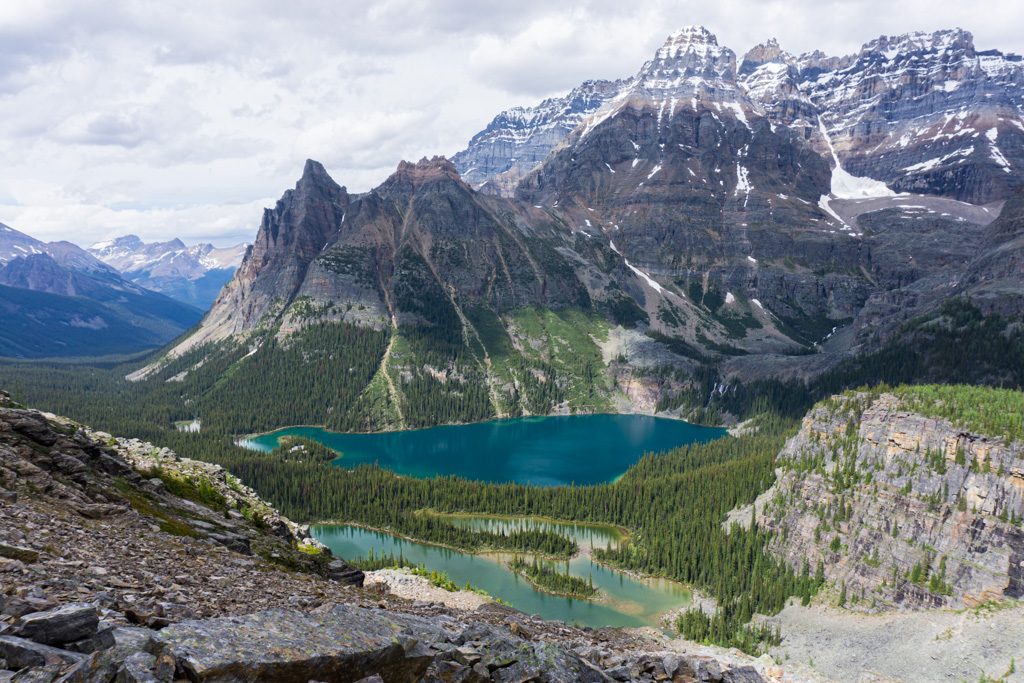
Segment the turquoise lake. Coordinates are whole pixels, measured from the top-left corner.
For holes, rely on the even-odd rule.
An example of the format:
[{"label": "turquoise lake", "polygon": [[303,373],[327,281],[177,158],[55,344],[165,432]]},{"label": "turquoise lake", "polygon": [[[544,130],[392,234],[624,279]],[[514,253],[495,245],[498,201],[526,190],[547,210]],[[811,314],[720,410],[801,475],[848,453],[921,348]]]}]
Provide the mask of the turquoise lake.
[{"label": "turquoise lake", "polygon": [[480,423],[372,434],[352,434],[333,432],[317,427],[289,427],[240,441],[243,446],[264,451],[274,450],[283,436],[299,436],[315,440],[342,454],[333,464],[348,468],[372,462],[405,476],[427,477],[452,475],[474,480],[493,482],[513,482],[543,486],[570,484],[594,484],[612,481],[622,474],[646,452],[660,452],[690,443],[708,441],[725,435],[725,429],[695,425],[678,420],[639,415],[600,414],[506,419]]},{"label": "turquoise lake", "polygon": [[[311,528],[312,535],[328,546],[336,555],[352,559],[365,557],[372,551],[376,556],[401,554],[407,560],[445,573],[459,585],[469,583],[527,613],[539,615],[546,619],[593,627],[614,626],[629,627],[658,626],[661,613],[690,604],[691,594],[682,585],[659,579],[639,579],[594,563],[585,552],[567,562],[555,562],[559,569],[590,580],[601,592],[601,599],[591,601],[560,597],[536,590],[527,581],[508,569],[502,561],[509,558],[496,555],[473,555],[441,547],[406,540],[389,534],[346,525],[324,525]],[[570,525],[528,521],[463,518],[456,523],[494,530],[536,525],[555,530],[577,540],[581,548],[604,547],[618,542],[619,534],[581,525]]]}]

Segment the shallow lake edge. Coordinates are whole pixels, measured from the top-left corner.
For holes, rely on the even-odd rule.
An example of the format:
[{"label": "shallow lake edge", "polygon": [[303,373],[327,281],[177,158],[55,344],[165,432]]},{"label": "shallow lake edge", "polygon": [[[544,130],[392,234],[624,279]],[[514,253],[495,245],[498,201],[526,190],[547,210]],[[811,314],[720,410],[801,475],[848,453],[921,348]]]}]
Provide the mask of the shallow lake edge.
[{"label": "shallow lake edge", "polygon": [[[608,570],[622,574],[642,583],[662,580],[690,593],[690,604],[682,608],[672,607],[657,614],[657,622],[661,628],[675,629],[672,617],[685,609],[706,603],[708,598],[693,586],[664,576],[643,573],[595,558],[591,553],[580,548],[575,555],[567,557],[534,552],[524,554],[555,561],[564,561],[582,556],[587,557],[591,562]],[[505,550],[492,550],[470,551],[438,542],[426,541],[385,528],[373,526],[357,522],[322,521],[309,524],[309,528],[318,527],[352,527],[383,534],[421,545],[439,548],[466,555],[492,559],[513,574],[521,575],[507,567],[500,557],[515,554]],[[516,520],[531,519],[555,524],[600,527],[626,533],[625,539],[631,537],[629,530],[615,525],[600,523],[582,522],[531,515],[476,514],[467,512],[451,513],[439,513],[435,511],[419,510],[415,514],[426,513],[441,516],[460,516],[466,518],[482,518]],[[600,598],[608,598],[602,594],[597,598],[590,599],[567,596],[545,589],[524,578],[536,591],[547,595],[574,600],[589,601],[605,604]],[[499,597],[473,587],[479,592],[483,592],[492,599],[504,601]]]}]

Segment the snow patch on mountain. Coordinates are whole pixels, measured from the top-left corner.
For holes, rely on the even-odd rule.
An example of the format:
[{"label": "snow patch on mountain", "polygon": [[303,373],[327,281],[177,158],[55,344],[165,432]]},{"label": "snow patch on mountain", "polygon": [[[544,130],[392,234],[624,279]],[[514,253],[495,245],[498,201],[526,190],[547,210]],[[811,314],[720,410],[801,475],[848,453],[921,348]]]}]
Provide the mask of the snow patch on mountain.
[{"label": "snow patch on mountain", "polygon": [[[831,139],[823,121],[819,116],[818,123],[820,132],[823,137],[834,164],[831,179],[831,193],[835,198],[846,199],[852,199],[896,196],[894,192],[888,188],[885,183],[874,179],[854,176],[843,169]],[[831,215],[835,215],[825,202],[826,209]]]}]

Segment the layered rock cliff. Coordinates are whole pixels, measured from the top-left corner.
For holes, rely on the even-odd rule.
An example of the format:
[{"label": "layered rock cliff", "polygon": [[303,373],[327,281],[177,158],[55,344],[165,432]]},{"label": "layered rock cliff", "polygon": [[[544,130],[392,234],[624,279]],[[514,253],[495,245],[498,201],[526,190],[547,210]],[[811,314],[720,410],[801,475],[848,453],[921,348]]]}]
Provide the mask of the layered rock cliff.
[{"label": "layered rock cliff", "polygon": [[[800,431],[779,455],[779,475],[774,488],[758,500],[758,519],[776,532],[773,550],[793,566],[814,572],[820,563],[826,578],[846,595],[846,606],[868,609],[975,606],[1024,596],[1024,443],[1004,435],[979,433],[978,427],[938,417],[951,402],[947,395],[932,401],[931,392],[910,387],[893,393],[850,393],[822,403],[804,418]],[[998,396],[978,391],[978,405],[963,407],[966,415],[973,409],[997,410]]]}]

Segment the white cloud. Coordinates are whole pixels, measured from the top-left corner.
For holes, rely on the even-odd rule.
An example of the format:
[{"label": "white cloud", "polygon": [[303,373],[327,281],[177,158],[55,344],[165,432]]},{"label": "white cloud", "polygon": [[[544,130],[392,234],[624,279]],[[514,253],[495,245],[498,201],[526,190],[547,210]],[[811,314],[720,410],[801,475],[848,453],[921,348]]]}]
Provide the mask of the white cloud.
[{"label": "white cloud", "polygon": [[0,4],[0,94],[5,106],[0,122],[0,220],[39,237],[88,243],[126,231],[151,239],[252,239],[264,206],[293,185],[307,156],[322,160],[336,180],[353,191],[364,191],[381,182],[400,160],[456,151],[500,109],[564,91],[587,78],[612,78],[632,75],[672,30],[684,24],[704,23],[740,55],[750,46],[774,35],[793,53],[816,48],[846,54],[879,34],[962,26],[974,32],[979,49],[1024,50],[1024,4],[1016,0],[989,0],[984,8],[948,0],[726,0],[715,3],[669,0],[487,3],[447,0],[316,1],[232,0],[200,4],[183,0],[27,0]]}]

